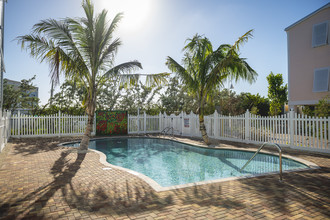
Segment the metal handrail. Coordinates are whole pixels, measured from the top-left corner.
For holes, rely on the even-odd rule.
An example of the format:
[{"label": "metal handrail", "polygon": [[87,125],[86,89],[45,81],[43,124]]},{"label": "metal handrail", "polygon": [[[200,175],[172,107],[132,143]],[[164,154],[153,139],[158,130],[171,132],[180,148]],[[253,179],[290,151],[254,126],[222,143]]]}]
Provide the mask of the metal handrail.
[{"label": "metal handrail", "polygon": [[262,144],[256,152],[246,163],[240,170],[241,173],[242,171],[251,161],[261,150],[265,145],[269,145],[277,147],[277,148],[279,151],[279,161],[280,177],[280,181],[282,181],[282,151],[281,147],[277,144],[276,143],[272,143],[264,142],[266,143]]},{"label": "metal handrail", "polygon": [[161,134],[165,135],[168,134],[169,131],[172,130],[172,138],[174,135],[174,128],[172,127],[168,127],[164,128],[161,132]]}]

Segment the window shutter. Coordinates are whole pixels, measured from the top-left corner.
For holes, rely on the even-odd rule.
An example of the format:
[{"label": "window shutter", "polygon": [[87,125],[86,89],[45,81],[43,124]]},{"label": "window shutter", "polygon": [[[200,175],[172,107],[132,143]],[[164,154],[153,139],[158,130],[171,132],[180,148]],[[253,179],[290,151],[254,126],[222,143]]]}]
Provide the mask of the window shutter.
[{"label": "window shutter", "polygon": [[323,68],[321,69],[316,69],[314,72],[313,93],[314,92],[324,92],[329,91],[329,68]]},{"label": "window shutter", "polygon": [[317,24],[313,26],[313,30],[312,43],[313,47],[316,47],[321,46],[327,44],[328,32],[328,22],[324,22],[324,23]]}]

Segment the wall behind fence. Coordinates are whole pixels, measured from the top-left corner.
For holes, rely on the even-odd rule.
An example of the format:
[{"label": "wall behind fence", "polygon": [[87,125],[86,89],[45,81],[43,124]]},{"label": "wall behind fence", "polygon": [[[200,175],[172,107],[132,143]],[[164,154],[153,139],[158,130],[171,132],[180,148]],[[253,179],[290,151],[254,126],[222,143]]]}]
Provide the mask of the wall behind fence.
[{"label": "wall behind fence", "polygon": [[96,112],[96,135],[123,135],[127,134],[127,111],[108,111],[102,110]]},{"label": "wall behind fence", "polygon": [[[236,141],[248,143],[257,143],[270,142],[294,148],[330,153],[329,141],[330,133],[329,124],[330,118],[323,118],[309,117],[296,114],[293,111],[283,115],[270,117],[264,117],[253,115],[248,110],[245,114],[236,116],[227,116],[221,115],[215,112],[213,115],[205,116],[205,123],[208,135],[212,138],[222,140]],[[167,130],[175,135],[179,135],[193,137],[202,137],[199,128],[199,120],[198,115],[192,114],[187,114],[182,112],[178,115],[172,115],[160,114],[156,116],[149,116],[144,113],[137,116],[133,116],[129,115],[128,134],[153,133],[161,133],[166,128],[174,128]]]}]

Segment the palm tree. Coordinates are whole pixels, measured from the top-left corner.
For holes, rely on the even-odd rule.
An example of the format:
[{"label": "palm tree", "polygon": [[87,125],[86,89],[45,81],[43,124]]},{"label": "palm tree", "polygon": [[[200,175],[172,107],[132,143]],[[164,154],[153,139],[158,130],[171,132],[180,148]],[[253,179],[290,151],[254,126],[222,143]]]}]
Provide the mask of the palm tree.
[{"label": "palm tree", "polygon": [[239,52],[239,47],[249,39],[252,35],[252,29],[238,39],[233,45],[225,44],[221,45],[214,51],[211,43],[208,38],[196,34],[192,39],[187,39],[187,45],[183,48],[184,56],[182,61],[183,65],[181,65],[172,58],[167,56],[166,64],[171,71],[175,73],[188,88],[189,93],[193,95],[198,103],[198,110],[201,134],[203,139],[206,144],[210,144],[204,122],[205,105],[214,91],[222,86],[224,81],[229,78],[237,81],[240,79],[244,79],[251,83],[255,81],[257,74],[247,63],[245,58],[241,58]]},{"label": "palm tree", "polygon": [[[88,121],[85,132],[80,145],[80,150],[87,150],[93,125],[96,103],[96,99],[99,89],[112,77],[120,77],[120,83],[126,85],[134,83],[138,80],[139,74],[128,74],[132,71],[143,67],[137,60],[115,65],[114,59],[121,42],[119,38],[114,38],[113,34],[116,29],[118,24],[122,17],[121,13],[117,14],[110,23],[106,21],[107,11],[105,10],[94,16],[94,7],[90,0],[83,0],[82,6],[84,10],[86,17],[73,19],[67,18],[60,20],[49,19],[41,21],[33,26],[31,34],[17,37],[17,39],[21,46],[27,50],[31,56],[40,60],[40,62],[49,62],[51,69],[51,80],[57,84],[59,83],[59,76],[62,72],[68,80],[72,80],[81,84],[85,87],[86,91],[84,103],[88,117]],[[148,84],[164,82],[166,74],[156,74],[152,76],[148,75],[147,80]]]}]

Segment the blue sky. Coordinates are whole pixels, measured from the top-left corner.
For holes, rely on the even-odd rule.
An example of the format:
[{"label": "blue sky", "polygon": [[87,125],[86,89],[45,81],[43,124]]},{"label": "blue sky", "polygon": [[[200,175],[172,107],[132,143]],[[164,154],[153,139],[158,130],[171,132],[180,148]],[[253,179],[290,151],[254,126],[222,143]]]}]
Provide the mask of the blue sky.
[{"label": "blue sky", "polygon": [[[275,1],[263,0],[167,0],[94,0],[95,7],[98,12],[104,8],[108,10],[109,19],[113,18],[117,12],[124,12],[124,17],[114,37],[120,37],[123,43],[116,59],[116,63],[137,60],[141,62],[143,67],[142,73],[156,73],[169,71],[165,65],[166,56],[170,56],[179,62],[183,55],[181,51],[187,39],[197,33],[208,37],[215,48],[221,44],[234,43],[237,38],[249,30],[254,28],[254,37],[241,48],[241,56],[247,58],[248,63],[256,70],[259,75],[257,81],[251,85],[245,82],[233,83],[234,89],[237,93],[243,92],[258,93],[263,96],[267,96],[267,85],[266,77],[271,71],[283,74],[285,82],[287,82],[287,44],[285,28],[300,19],[328,3],[328,0],[279,0]],[[51,18],[58,19],[66,17],[79,17],[84,15],[81,6],[81,0],[8,0],[5,7],[5,31],[4,52],[6,72],[4,77],[10,79],[19,81],[36,75],[35,85],[39,87],[39,96],[42,105],[46,103],[50,95],[50,81],[48,64],[39,62],[28,55],[17,43],[15,37],[22,35],[29,34],[33,25],[43,19]]]}]

